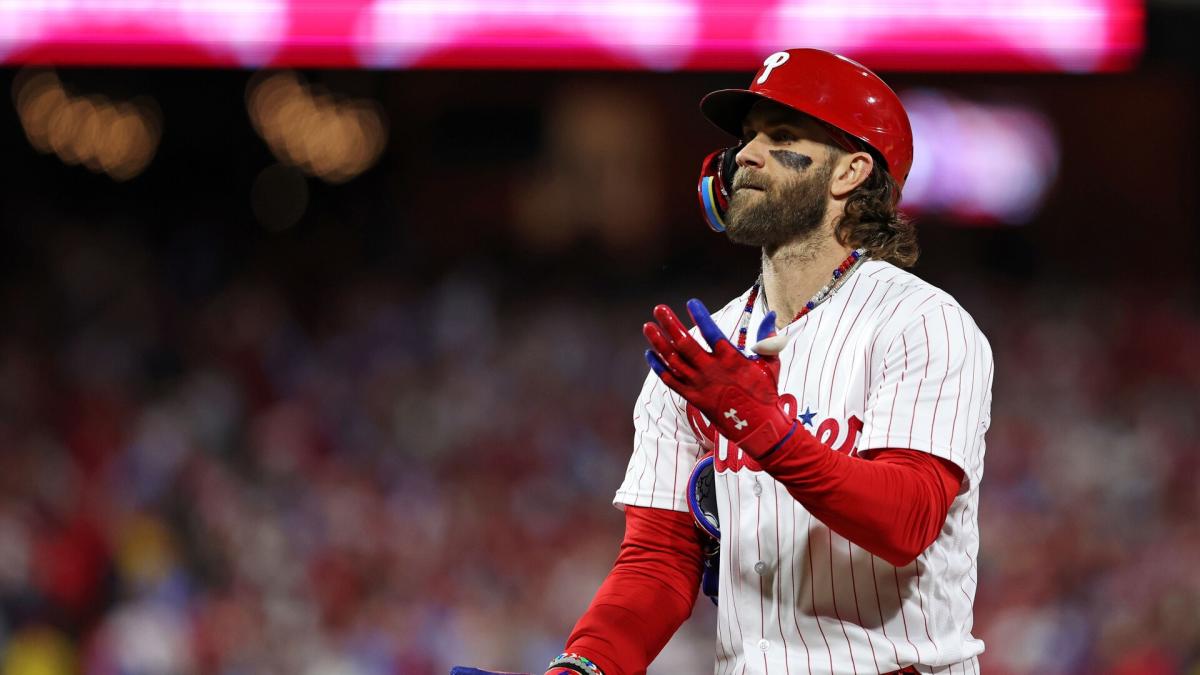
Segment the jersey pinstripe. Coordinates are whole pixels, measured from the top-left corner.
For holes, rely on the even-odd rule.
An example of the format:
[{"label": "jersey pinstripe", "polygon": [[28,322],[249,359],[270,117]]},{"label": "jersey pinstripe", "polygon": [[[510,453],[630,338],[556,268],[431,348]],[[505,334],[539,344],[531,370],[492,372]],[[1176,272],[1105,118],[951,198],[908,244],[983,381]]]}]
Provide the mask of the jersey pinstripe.
[{"label": "jersey pinstripe", "polygon": [[[722,534],[716,673],[847,674],[885,673],[915,664],[921,672],[976,673],[983,643],[971,635],[978,545],[977,508],[990,409],[993,365],[989,344],[970,317],[950,295],[887,262],[867,261],[829,300],[783,330],[793,336],[781,357],[780,391],[795,409],[805,428],[833,451],[870,456],[869,450],[905,447],[943,457],[962,468],[966,477],[936,541],[911,564],[897,568],[848,541],[817,520],[778,483],[723,438],[689,422],[686,403],[650,373],[634,407],[634,451],[613,503],[687,511],[684,489],[694,463],[710,450],[716,452],[716,489]],[[750,291],[712,315],[719,326],[732,337]],[[757,326],[765,312],[760,299],[753,310],[750,326]]]}]

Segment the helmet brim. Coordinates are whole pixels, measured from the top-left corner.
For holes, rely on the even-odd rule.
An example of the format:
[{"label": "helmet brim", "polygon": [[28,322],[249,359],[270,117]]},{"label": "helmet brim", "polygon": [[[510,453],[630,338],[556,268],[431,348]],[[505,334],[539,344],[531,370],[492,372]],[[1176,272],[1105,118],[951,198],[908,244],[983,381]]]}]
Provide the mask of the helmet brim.
[{"label": "helmet brim", "polygon": [[[785,104],[766,94],[743,89],[725,89],[712,92],[701,100],[700,108],[705,117],[714,125],[739,139],[743,137],[743,126],[745,119],[755,104],[762,100],[771,101],[795,110],[803,115],[811,117],[807,112]],[[815,121],[827,129],[831,137],[830,141],[850,153],[868,150],[886,167],[886,159],[864,139],[851,135],[834,125],[814,117]],[[863,144],[862,147],[854,146],[855,142]]]},{"label": "helmet brim", "polygon": [[741,138],[743,134],[743,121],[756,102],[770,99],[758,93],[743,89],[724,89],[709,93],[701,100],[700,107],[702,114],[715,126],[737,138]]}]

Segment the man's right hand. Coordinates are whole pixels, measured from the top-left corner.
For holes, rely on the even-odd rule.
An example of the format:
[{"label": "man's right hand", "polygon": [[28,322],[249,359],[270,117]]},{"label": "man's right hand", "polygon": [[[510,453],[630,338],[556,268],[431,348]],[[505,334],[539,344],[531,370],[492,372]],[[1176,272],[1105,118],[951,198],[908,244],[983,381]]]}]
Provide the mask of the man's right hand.
[{"label": "man's right hand", "polygon": [[719,429],[722,435],[756,459],[769,455],[796,431],[796,420],[786,412],[778,391],[779,363],[778,354],[787,343],[787,336],[775,336],[775,314],[769,311],[758,329],[758,342],[752,349],[756,354],[747,356],[731,343],[698,299],[688,301],[688,310],[701,336],[710,348],[706,349],[688,331],[669,307],[661,304],[654,309],[655,322],[646,323],[642,330],[652,349],[646,352],[647,361],[663,383],[697,408]]}]

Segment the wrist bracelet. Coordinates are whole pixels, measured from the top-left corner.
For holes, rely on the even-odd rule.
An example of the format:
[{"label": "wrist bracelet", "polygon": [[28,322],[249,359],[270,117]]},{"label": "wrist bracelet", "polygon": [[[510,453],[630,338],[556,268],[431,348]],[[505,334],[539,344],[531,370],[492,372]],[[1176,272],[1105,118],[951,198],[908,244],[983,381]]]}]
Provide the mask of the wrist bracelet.
[{"label": "wrist bracelet", "polygon": [[598,666],[590,660],[577,654],[571,653],[562,653],[551,661],[547,668],[548,670],[557,667],[566,667],[575,670],[583,675],[604,675]]}]

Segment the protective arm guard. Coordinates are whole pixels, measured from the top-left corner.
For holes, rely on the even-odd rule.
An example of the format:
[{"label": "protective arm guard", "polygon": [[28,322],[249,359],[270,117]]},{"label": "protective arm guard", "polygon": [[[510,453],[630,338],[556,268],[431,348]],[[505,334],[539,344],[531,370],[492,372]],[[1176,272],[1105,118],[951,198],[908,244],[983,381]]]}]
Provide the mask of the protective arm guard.
[{"label": "protective arm guard", "polygon": [[693,469],[688,482],[687,496],[689,509],[698,527],[710,537],[711,541],[704,548],[703,564],[704,568],[701,585],[702,592],[711,599],[714,604],[718,604],[720,534],[715,483],[714,457],[711,453],[700,460]]}]

